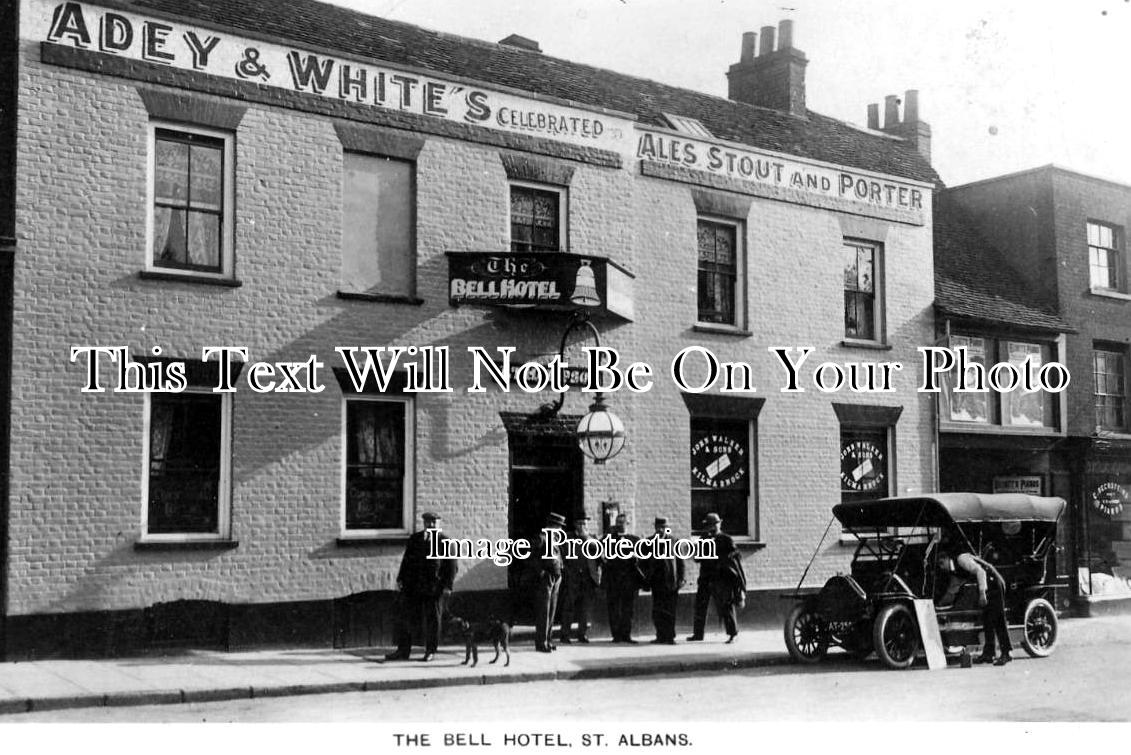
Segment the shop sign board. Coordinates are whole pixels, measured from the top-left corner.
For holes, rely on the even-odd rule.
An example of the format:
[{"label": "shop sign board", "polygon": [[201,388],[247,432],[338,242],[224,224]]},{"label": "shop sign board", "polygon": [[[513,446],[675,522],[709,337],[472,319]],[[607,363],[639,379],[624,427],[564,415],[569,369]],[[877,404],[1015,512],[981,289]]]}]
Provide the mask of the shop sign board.
[{"label": "shop sign board", "polygon": [[992,483],[992,493],[1019,493],[1037,496],[1042,496],[1042,478],[1038,475],[1007,475],[1005,476],[994,476]]},{"label": "shop sign board", "polygon": [[255,39],[187,23],[79,2],[32,1],[27,27],[33,40],[226,79],[251,82],[265,87],[310,94],[342,102],[435,118],[462,124],[547,139],[624,154],[632,149],[633,119],[596,108],[586,109],[483,87],[452,79],[391,67],[372,60],[355,59]]},{"label": "shop sign board", "polygon": [[752,188],[782,192],[801,201],[809,199],[827,199],[856,206],[901,212],[921,223],[925,217],[925,206],[929,206],[931,189],[929,185],[792,157],[727,142],[714,142],[638,127],[636,158],[643,162],[658,163],[705,173],[747,184]]},{"label": "shop sign board", "polygon": [[[449,251],[449,302],[452,306],[467,305],[481,305],[544,310],[585,309],[591,312],[608,312],[627,320],[633,320],[632,276],[614,263],[602,257],[564,253],[459,252]],[[597,301],[592,306],[580,305],[573,300],[582,294]]]},{"label": "shop sign board", "polygon": [[723,430],[717,430],[692,439],[690,452],[692,484],[717,489],[728,489],[743,484],[747,473],[748,439],[744,433],[730,432]]}]

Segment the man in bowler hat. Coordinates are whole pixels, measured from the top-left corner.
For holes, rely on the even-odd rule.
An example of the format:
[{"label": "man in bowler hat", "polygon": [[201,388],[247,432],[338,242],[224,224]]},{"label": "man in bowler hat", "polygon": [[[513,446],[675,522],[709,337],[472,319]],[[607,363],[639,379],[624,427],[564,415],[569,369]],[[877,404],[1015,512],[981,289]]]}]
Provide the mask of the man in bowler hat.
[{"label": "man in bowler hat", "polygon": [[[535,591],[535,643],[537,652],[551,652],[557,648],[551,641],[552,627],[556,611],[563,567],[563,562],[560,546],[551,544],[544,530],[540,536],[537,566],[537,581]],[[566,522],[564,516],[552,511],[548,517],[546,529],[562,529]]]},{"label": "man in bowler hat", "polygon": [[676,612],[679,590],[684,582],[684,560],[675,557],[673,553],[669,553],[670,557],[659,557],[654,554],[660,553],[659,544],[660,540],[671,541],[668,520],[664,517],[657,517],[654,522],[655,534],[650,538],[653,542],[653,556],[648,560],[645,571],[652,596],[652,617],[656,635],[653,644],[675,644],[676,630]]},{"label": "man in bowler hat", "polygon": [[687,641],[703,641],[709,601],[714,600],[718,614],[728,635],[727,643],[732,643],[738,634],[737,619],[737,609],[745,605],[746,580],[741,558],[732,538],[722,531],[722,520],[717,513],[708,513],[703,522],[706,531],[703,537],[712,539],[715,543],[716,559],[696,559],[700,565],[695,606],[695,614],[692,634]]},{"label": "man in bowler hat", "polygon": [[[590,623],[593,605],[601,579],[601,564],[599,558],[590,558],[583,555],[580,543],[574,558],[565,557],[559,602],[560,642],[565,645],[571,643],[572,626],[575,621],[577,625],[577,642],[588,643],[588,628]],[[574,519],[574,537],[583,542],[596,539],[588,532],[589,517],[583,514]]]},{"label": "man in bowler hat", "polygon": [[409,538],[397,577],[397,586],[400,593],[400,608],[396,630],[397,650],[386,655],[386,660],[407,660],[411,653],[413,624],[422,625],[425,651],[422,660],[426,662],[432,659],[438,648],[442,615],[458,569],[457,560],[449,558],[435,559],[428,558],[433,537],[438,541],[447,539],[439,530],[440,515],[426,511],[422,516],[424,529],[413,534]]}]

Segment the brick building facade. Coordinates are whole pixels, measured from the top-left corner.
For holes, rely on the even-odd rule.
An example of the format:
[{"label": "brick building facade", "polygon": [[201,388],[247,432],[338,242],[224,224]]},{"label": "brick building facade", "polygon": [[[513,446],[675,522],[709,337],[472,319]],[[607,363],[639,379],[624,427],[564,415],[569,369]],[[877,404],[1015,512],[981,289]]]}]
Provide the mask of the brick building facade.
[{"label": "brick building facade", "polygon": [[[708,510],[719,510],[746,557],[752,599],[746,621],[777,616],[776,591],[795,583],[829,522],[831,505],[843,498],[935,490],[933,399],[916,393],[917,347],[934,339],[929,131],[911,106],[880,129],[856,128],[805,108],[803,52],[793,47],[790,23],[744,36],[727,100],[552,58],[522,40],[490,45],[310,2],[111,0],[97,4],[24,0],[19,9],[14,250],[10,465],[3,586],[5,657],[118,652],[171,644],[376,644],[387,640],[396,572],[405,539],[425,509],[442,511],[446,533],[475,539],[515,536],[552,509],[569,516],[624,511],[640,534],[661,514],[687,536]],[[591,399],[569,391],[558,416],[538,412],[553,396],[496,389],[469,392],[475,365],[467,347],[515,347],[515,359],[542,360],[555,353],[571,315],[564,306],[500,307],[455,297],[451,271],[471,254],[554,267],[591,259],[605,303],[591,314],[602,344],[656,370],[651,391],[605,396],[628,430],[625,451],[603,466],[583,462],[572,430]],[[353,387],[337,346],[448,347],[452,392],[414,392],[403,369],[383,389]],[[467,611],[506,611],[522,579],[489,561],[463,561],[454,596]],[[114,392],[119,366],[100,356],[104,392],[81,392],[89,377],[83,346],[120,347],[136,364],[131,380],[185,365],[181,392]],[[816,391],[810,370],[822,362],[902,362],[891,392]],[[251,362],[292,363],[293,384],[280,369],[241,367],[233,393],[215,393],[219,363],[199,361],[205,346],[246,346]],[[707,349],[723,361],[749,364],[754,392],[697,391]],[[782,393],[786,372],[769,347],[813,347],[797,393]],[[248,380],[300,385],[313,355],[321,362],[321,392],[257,392]],[[812,579],[844,567],[850,553],[833,539],[820,548]],[[691,346],[687,391],[667,374],[674,355]]]},{"label": "brick building facade", "polygon": [[1128,344],[1131,340],[1131,317],[1125,230],[1131,220],[1131,187],[1051,165],[948,189],[942,201],[958,205],[985,239],[999,249],[1012,264],[1018,282],[1028,291],[1032,307],[1055,313],[1065,325],[1062,359],[1073,378],[1065,394],[1061,437],[1045,437],[1044,451],[1054,462],[1051,492],[1070,500],[1072,533],[1060,554],[1089,609],[1102,612],[1131,597],[1131,512],[1126,505],[1131,485],[1131,429],[1127,415]]}]

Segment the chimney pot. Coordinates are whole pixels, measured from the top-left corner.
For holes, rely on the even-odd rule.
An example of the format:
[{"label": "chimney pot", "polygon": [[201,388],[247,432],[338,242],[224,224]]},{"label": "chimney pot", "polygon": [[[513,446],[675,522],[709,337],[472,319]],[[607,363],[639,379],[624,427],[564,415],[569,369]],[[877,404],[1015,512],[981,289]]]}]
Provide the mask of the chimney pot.
[{"label": "chimney pot", "polygon": [[899,125],[899,98],[895,95],[887,95],[885,99],[884,129],[889,129]]},{"label": "chimney pot", "polygon": [[779,22],[778,33],[778,50],[792,49],[793,25],[793,21],[787,19]]},{"label": "chimney pot", "polygon": [[756,54],[757,33],[753,32],[745,32],[742,37],[742,43],[740,59],[740,63],[747,63],[753,61]]},{"label": "chimney pot", "polygon": [[539,43],[535,40],[527,38],[517,34],[512,34],[507,37],[499,41],[498,44],[531,51],[536,52],[542,52]]},{"label": "chimney pot", "polygon": [[775,29],[773,26],[762,26],[761,31],[762,42],[759,55],[764,56],[774,51]]},{"label": "chimney pot", "polygon": [[919,111],[918,90],[913,89],[905,91],[904,110],[904,123],[917,123],[919,120]]},{"label": "chimney pot", "polygon": [[867,107],[867,127],[872,130],[880,130],[879,119],[879,104],[869,104]]}]

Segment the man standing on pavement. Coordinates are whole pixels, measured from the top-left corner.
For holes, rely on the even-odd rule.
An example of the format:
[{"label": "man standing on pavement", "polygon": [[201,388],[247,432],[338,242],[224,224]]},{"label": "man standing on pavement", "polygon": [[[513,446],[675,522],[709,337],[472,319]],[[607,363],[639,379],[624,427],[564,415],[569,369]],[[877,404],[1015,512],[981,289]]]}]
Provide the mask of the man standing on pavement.
[{"label": "man standing on pavement", "polygon": [[397,586],[400,596],[396,634],[397,650],[386,655],[386,660],[406,660],[410,657],[414,626],[421,626],[425,651],[422,660],[426,662],[432,659],[438,648],[441,622],[447,599],[451,592],[458,567],[457,560],[450,558],[429,558],[433,537],[437,542],[448,539],[440,531],[440,515],[426,511],[422,516],[424,528],[409,537],[397,578]]},{"label": "man standing on pavement", "polygon": [[[604,561],[604,577],[610,628],[613,642],[628,643],[637,642],[631,637],[634,615],[634,605],[638,591],[643,581],[643,575],[635,557],[627,558],[609,558]],[[613,542],[612,552],[616,553],[616,542],[626,538],[634,545],[640,538],[627,532],[627,515],[619,514],[616,519],[615,529],[608,535]]]},{"label": "man standing on pavement", "polygon": [[[646,572],[652,596],[652,617],[656,635],[653,644],[675,644],[676,628],[676,612],[679,588],[684,584],[684,563],[671,552],[671,538],[667,518],[657,517],[654,522],[655,530],[652,540],[653,556],[648,560]],[[659,547],[660,540],[668,541],[667,557],[660,557],[656,554],[663,552]]]},{"label": "man standing on pavement", "polygon": [[599,559],[586,557],[582,554],[581,545],[586,541],[595,539],[588,531],[589,517],[583,514],[574,519],[574,537],[583,542],[578,544],[574,558],[565,557],[560,599],[560,640],[563,645],[571,643],[572,623],[577,622],[577,641],[584,644],[589,642],[587,634],[591,619],[592,609],[598,588],[601,583],[601,565]]},{"label": "man standing on pavement", "polygon": [[549,513],[547,525],[540,536],[537,567],[537,581],[535,589],[535,642],[537,651],[547,653],[557,649],[551,642],[552,628],[556,611],[563,568],[563,561],[560,546],[551,543],[547,535],[546,529],[561,530],[566,523],[564,517],[557,513]]},{"label": "man standing on pavement", "polygon": [[717,513],[708,513],[702,525],[707,529],[703,537],[714,539],[716,558],[699,561],[700,569],[696,599],[693,632],[688,641],[703,641],[709,601],[713,599],[719,616],[728,635],[727,643],[732,643],[738,634],[737,619],[737,610],[745,605],[746,579],[740,555],[731,537],[722,531],[722,520]]}]

